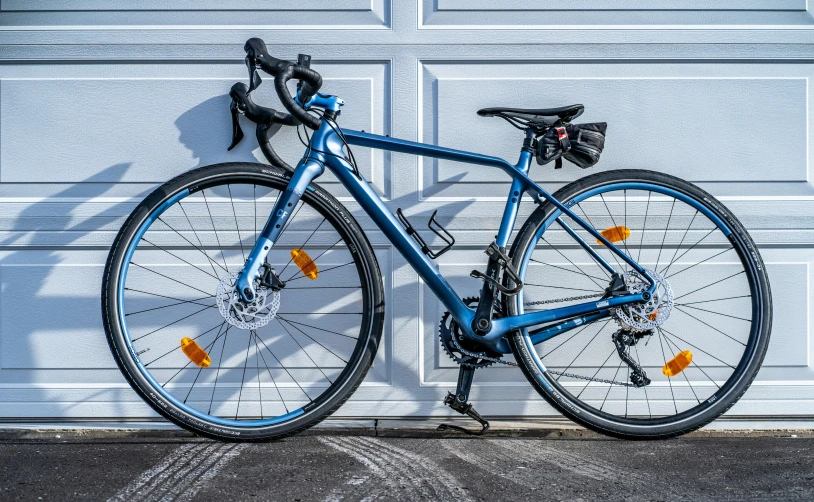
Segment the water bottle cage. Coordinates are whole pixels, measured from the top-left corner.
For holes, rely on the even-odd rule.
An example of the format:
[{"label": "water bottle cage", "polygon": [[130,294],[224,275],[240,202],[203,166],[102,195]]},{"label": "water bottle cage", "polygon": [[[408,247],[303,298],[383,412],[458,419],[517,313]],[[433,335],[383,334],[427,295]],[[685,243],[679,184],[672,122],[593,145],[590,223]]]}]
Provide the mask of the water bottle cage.
[{"label": "water bottle cage", "polygon": [[455,243],[454,237],[436,221],[437,210],[433,212],[427,225],[429,229],[439,237],[447,245],[437,252],[432,251],[421,236],[413,227],[404,215],[400,207],[396,212],[396,216],[405,228],[406,232],[414,238],[421,248],[421,251],[432,259],[436,259],[452,248]]}]

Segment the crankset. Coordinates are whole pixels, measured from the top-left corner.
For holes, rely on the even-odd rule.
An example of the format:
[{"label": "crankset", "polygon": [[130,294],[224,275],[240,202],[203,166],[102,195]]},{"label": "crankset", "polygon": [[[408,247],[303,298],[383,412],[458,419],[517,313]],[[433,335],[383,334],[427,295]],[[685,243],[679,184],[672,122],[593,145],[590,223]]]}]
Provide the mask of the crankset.
[{"label": "crankset", "polygon": [[[483,368],[495,363],[512,365],[516,364],[501,359],[502,354],[487,349],[472,341],[464,336],[459,326],[448,310],[442,316],[439,328],[439,339],[444,350],[458,365],[474,368]],[[479,303],[479,297],[467,297],[462,300],[467,306],[472,307]],[[493,317],[499,317],[499,308],[493,305]]]}]

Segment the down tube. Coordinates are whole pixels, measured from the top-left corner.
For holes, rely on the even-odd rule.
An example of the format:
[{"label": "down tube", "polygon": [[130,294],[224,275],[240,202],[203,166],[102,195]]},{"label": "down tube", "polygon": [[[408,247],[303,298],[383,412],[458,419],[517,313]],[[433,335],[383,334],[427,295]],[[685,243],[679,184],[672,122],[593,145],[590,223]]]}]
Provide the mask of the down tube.
[{"label": "down tube", "polygon": [[326,161],[326,165],[340,181],[388,239],[399,251],[414,269],[457,320],[464,326],[469,326],[474,316],[474,312],[464,305],[455,291],[440,274],[435,265],[421,250],[413,238],[409,236],[380,198],[364,179],[356,177],[348,164],[344,160],[329,156]]}]

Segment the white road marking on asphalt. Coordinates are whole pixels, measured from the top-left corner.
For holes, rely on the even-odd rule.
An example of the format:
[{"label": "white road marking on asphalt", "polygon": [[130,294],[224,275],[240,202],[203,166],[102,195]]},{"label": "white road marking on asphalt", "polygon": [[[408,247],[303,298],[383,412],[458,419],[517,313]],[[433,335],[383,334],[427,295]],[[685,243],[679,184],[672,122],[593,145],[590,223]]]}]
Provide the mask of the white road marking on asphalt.
[{"label": "white road marking on asphalt", "polygon": [[218,443],[197,443],[184,445],[174,450],[155,466],[147,470],[112,497],[108,501],[138,500],[142,501],[165,500],[187,500],[193,497],[206,481],[210,479],[241,451],[245,445]]},{"label": "white road marking on asphalt", "polygon": [[[387,499],[393,497],[394,491],[407,497],[435,500],[470,500],[469,496],[456,478],[426,457],[394,446],[377,439],[367,437],[335,438],[322,437],[320,441],[351,456],[367,467],[380,483],[368,488],[365,484],[359,486],[367,488],[365,500]],[[339,488],[331,492],[326,500],[340,501],[345,496]]]}]

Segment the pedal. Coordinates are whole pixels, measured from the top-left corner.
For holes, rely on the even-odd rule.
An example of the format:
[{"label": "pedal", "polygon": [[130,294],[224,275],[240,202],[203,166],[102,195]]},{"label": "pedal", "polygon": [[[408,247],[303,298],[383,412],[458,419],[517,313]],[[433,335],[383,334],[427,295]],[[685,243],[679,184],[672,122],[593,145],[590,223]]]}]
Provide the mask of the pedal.
[{"label": "pedal", "polygon": [[420,246],[423,253],[432,259],[436,259],[452,248],[455,243],[454,237],[436,221],[437,210],[433,212],[430,219],[427,224],[428,228],[447,244],[447,245],[437,252],[432,251],[428,246],[424,240],[407,219],[399,207],[396,212],[396,215],[401,224],[405,227],[407,234],[412,236]]},{"label": "pedal", "polygon": [[436,430],[441,431],[450,429],[459,431],[470,435],[474,435],[478,436],[482,435],[489,430],[490,426],[488,421],[483,418],[478,412],[474,410],[472,404],[460,401],[457,399],[456,395],[450,392],[444,399],[443,403],[457,412],[468,416],[478,422],[482,427],[480,431],[473,431],[459,426],[448,424],[440,424]]}]

